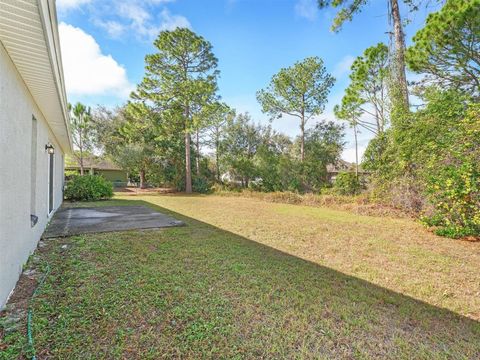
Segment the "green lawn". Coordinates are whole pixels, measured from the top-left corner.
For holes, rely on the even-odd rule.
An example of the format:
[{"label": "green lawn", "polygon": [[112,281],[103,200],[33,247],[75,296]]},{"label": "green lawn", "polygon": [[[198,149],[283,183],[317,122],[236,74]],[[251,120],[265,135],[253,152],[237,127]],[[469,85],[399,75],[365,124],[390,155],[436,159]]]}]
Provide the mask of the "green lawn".
[{"label": "green lawn", "polygon": [[[479,279],[480,249],[478,243],[467,243],[435,237],[410,220],[365,217],[333,210],[262,202],[251,199],[210,196],[162,196],[148,195],[98,203],[94,205],[146,204],[185,221],[187,226],[178,228],[98,234],[51,240],[41,252],[41,264],[50,263],[51,271],[41,292],[33,302],[35,347],[39,358],[80,359],[236,358],[407,359],[480,359],[480,283]],[[21,352],[23,336],[12,334],[4,342],[4,357]]]}]

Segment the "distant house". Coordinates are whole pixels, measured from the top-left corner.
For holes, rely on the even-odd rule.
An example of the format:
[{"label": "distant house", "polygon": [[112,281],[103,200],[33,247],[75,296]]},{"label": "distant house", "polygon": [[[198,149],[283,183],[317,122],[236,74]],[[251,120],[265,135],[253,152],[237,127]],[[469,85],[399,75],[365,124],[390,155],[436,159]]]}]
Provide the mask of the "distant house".
[{"label": "distant house", "polygon": [[[107,180],[113,183],[114,187],[123,187],[127,186],[128,180],[128,176],[127,172],[119,167],[111,161],[107,159],[95,157],[88,157],[83,159],[84,171],[86,174],[99,175],[103,176]],[[65,169],[67,176],[73,173],[80,174],[80,163],[76,160],[71,160],[66,162]]]},{"label": "distant house", "polygon": [[220,176],[220,179],[223,183],[227,184],[226,183],[241,187],[245,186],[249,184],[261,184],[262,180],[262,178],[258,177],[252,179],[248,179],[248,181],[244,178],[241,176],[236,175],[229,171],[227,171]]},{"label": "distant house", "polygon": [[22,267],[35,248],[48,222],[63,200],[64,168],[64,155],[72,149],[59,39],[55,6],[55,0],[0,0],[0,143],[1,147],[0,168],[0,309],[4,306],[22,271]]},{"label": "distant house", "polygon": [[[339,173],[346,172],[355,172],[355,163],[351,163],[341,159],[334,164],[328,164],[327,167],[327,175],[330,183],[334,183],[336,178]],[[368,175],[369,174],[367,171],[363,170],[361,166],[359,166],[359,175],[364,177]]]}]

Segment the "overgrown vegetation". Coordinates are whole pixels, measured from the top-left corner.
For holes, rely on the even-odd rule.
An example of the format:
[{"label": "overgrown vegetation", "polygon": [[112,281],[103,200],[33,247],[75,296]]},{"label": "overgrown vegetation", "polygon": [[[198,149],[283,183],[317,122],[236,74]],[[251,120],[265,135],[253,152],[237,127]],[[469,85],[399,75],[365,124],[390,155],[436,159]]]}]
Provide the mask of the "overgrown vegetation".
[{"label": "overgrown vegetation", "polygon": [[[453,237],[480,236],[478,221],[480,208],[478,167],[480,138],[478,131],[480,120],[478,109],[479,80],[480,8],[479,0],[458,1],[447,0],[444,6],[438,11],[429,15],[425,26],[413,38],[414,44],[408,49],[406,58],[410,69],[426,76],[409,90],[422,101],[415,111],[405,105],[405,97],[401,87],[402,77],[397,68],[406,66],[398,56],[399,44],[395,36],[395,52],[391,53],[389,68],[385,68],[386,47],[381,45],[367,49],[364,55],[356,60],[352,68],[351,81],[340,106],[336,108],[336,116],[351,123],[356,133],[359,126],[375,134],[365,153],[363,168],[372,172],[370,177],[372,196],[380,201],[419,215],[426,225],[435,226],[437,234]],[[340,23],[351,18],[345,15],[348,9],[353,10],[352,14],[360,10],[355,6],[349,7],[348,1],[333,2],[334,6],[344,6],[335,20]],[[366,115],[372,116],[376,121],[371,123],[364,119]],[[390,122],[389,128],[378,125]],[[415,9],[417,3],[413,0],[410,4]],[[392,15],[396,6],[392,1]],[[388,92],[388,101],[383,100]]]},{"label": "overgrown vegetation", "polygon": [[335,180],[334,188],[337,193],[341,195],[356,195],[360,193],[364,187],[358,175],[352,172],[343,172],[338,174]]},{"label": "overgrown vegetation", "polygon": [[[442,109],[442,124],[435,123],[435,131],[441,130],[442,134],[428,144],[433,153],[426,157],[427,163],[421,170],[426,181],[426,191],[430,205],[433,207],[424,219],[426,223],[438,226],[437,233],[443,235],[456,237],[480,235],[480,104],[469,103],[465,108],[460,108],[457,114],[454,109]],[[430,123],[431,119],[424,118],[424,123]],[[429,114],[434,110],[428,109],[425,115]],[[452,114],[446,118],[445,114]],[[431,107],[435,104],[432,100]],[[442,92],[442,96],[448,95]],[[420,119],[419,125],[423,123]]]},{"label": "overgrown vegetation", "polygon": [[113,196],[113,184],[102,177],[98,175],[85,175],[83,176],[74,176],[68,181],[64,195],[67,200],[76,201],[93,201],[97,200],[108,199]]}]

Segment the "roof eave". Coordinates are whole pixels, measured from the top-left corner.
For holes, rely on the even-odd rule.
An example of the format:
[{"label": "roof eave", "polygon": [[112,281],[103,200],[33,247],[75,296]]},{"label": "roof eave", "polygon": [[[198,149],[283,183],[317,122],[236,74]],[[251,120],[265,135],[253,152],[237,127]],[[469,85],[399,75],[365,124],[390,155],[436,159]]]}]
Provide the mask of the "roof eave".
[{"label": "roof eave", "polygon": [[0,0],[0,40],[44,118],[50,128],[55,140],[64,152],[68,153],[72,151],[72,144],[67,107],[67,100],[63,75],[55,0]]},{"label": "roof eave", "polygon": [[39,8],[48,49],[59,102],[61,105],[64,123],[66,129],[68,141],[68,147],[66,148],[62,147],[65,153],[69,153],[73,152],[73,148],[70,127],[69,114],[67,104],[67,100],[64,77],[60,43],[58,28],[58,24],[55,0],[38,0]]}]

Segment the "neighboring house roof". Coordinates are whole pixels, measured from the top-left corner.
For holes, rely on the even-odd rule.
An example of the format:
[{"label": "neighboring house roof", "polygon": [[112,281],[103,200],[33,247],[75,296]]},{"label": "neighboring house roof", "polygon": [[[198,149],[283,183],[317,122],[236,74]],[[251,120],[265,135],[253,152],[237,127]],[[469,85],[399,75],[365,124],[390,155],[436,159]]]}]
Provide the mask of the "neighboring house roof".
[{"label": "neighboring house roof", "polygon": [[[328,164],[327,167],[327,172],[330,173],[337,173],[347,171],[354,171],[355,169],[355,163],[351,163],[341,159],[334,164]],[[361,167],[360,165],[359,168],[359,172],[365,172]]]},{"label": "neighboring house roof", "polygon": [[0,0],[0,40],[18,70],[26,85],[49,125],[59,144],[65,152],[71,152],[72,146],[69,124],[69,120],[60,48],[55,0]]},{"label": "neighboring house roof", "polygon": [[[83,158],[84,169],[86,170],[90,169],[99,170],[124,170],[115,164],[111,161],[107,159],[99,158]],[[80,169],[79,161],[75,160],[73,164],[66,164],[65,167],[66,170],[73,170]]]}]

